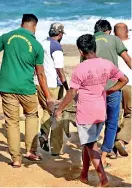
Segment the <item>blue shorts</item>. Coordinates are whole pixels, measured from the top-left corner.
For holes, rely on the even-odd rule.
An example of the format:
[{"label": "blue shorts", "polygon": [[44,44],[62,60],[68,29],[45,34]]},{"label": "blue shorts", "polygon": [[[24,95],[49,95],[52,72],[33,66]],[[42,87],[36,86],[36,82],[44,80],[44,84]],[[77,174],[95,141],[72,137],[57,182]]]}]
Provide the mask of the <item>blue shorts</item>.
[{"label": "blue shorts", "polygon": [[104,122],[96,124],[94,124],[90,125],[92,124],[77,124],[77,127],[80,141],[81,145],[88,144],[86,143],[91,143],[97,141],[101,131],[104,124]]}]

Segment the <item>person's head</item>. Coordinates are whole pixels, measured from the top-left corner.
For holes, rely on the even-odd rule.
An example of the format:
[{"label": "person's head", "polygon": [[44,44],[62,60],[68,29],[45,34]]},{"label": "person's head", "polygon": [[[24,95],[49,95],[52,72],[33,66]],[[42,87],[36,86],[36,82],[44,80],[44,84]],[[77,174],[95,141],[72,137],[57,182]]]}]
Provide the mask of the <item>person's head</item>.
[{"label": "person's head", "polygon": [[128,28],[126,24],[122,23],[119,23],[114,26],[114,31],[115,35],[119,37],[121,40],[125,40],[128,39]]},{"label": "person's head", "polygon": [[55,22],[57,23],[52,23],[49,30],[49,36],[53,38],[59,42],[60,42],[62,38],[64,33],[65,33],[64,30],[64,26],[60,23],[59,23]]},{"label": "person's head", "polygon": [[111,25],[107,20],[103,20],[101,19],[97,21],[94,27],[94,33],[100,32],[104,32],[108,34],[110,34],[112,29]]},{"label": "person's head", "polygon": [[94,58],[96,56],[95,52],[96,54],[96,44],[95,37],[93,35],[89,34],[84,34],[86,35],[83,35],[78,38],[76,43],[79,51],[82,57],[84,57],[84,59]]},{"label": "person's head", "polygon": [[29,30],[35,34],[37,22],[38,22],[38,18],[33,14],[23,14],[21,26],[22,27]]}]

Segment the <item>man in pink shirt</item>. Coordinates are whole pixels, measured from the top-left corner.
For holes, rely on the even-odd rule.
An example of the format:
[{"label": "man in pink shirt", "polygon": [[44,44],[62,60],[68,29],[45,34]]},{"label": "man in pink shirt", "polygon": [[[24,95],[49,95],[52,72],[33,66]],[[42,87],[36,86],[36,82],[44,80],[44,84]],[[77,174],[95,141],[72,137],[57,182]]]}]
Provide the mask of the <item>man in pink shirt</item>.
[{"label": "man in pink shirt", "polygon": [[100,155],[98,151],[97,143],[98,137],[100,133],[106,118],[106,92],[104,88],[109,78],[110,79],[119,81],[107,91],[107,95],[108,95],[120,89],[128,82],[128,78],[121,72],[119,70],[113,63],[105,59],[99,58],[96,57],[96,44],[94,36],[87,34],[78,38],[77,42],[77,46],[81,55],[85,59],[82,63],[77,66],[73,72],[70,84],[70,89],[64,99],[60,104],[58,108],[55,113],[55,116],[59,118],[62,112],[66,105],[70,103],[73,98],[78,94],[77,105],[76,120],[80,141],[83,146],[83,168],[80,177],[80,181],[85,182],[83,183],[88,183],[88,172],[91,160],[98,174],[100,181],[99,186],[105,187],[109,185],[108,180],[104,171]]}]

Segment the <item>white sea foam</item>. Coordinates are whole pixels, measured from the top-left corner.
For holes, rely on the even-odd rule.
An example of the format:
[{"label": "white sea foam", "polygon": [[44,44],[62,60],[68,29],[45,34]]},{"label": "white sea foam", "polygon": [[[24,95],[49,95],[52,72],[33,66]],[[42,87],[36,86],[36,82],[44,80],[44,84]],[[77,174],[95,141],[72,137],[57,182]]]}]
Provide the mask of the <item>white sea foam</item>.
[{"label": "white sea foam", "polygon": [[46,5],[60,5],[64,3],[60,1],[55,2],[57,1],[44,1],[43,3]]},{"label": "white sea foam", "polygon": [[113,5],[119,4],[120,3],[114,2],[104,2],[104,4]]},{"label": "white sea foam", "polygon": [[[94,26],[97,20],[101,18],[99,17],[93,17],[86,19],[86,18],[75,20],[65,21],[61,20],[60,22],[64,24],[66,36],[65,34],[62,41],[62,43],[67,44],[75,44],[76,42],[76,40],[80,35],[88,33],[91,34],[93,34],[94,28]],[[47,37],[50,24],[54,22],[52,21],[56,21],[56,20],[40,20],[40,21],[38,25],[36,35],[38,40],[40,41]],[[121,19],[105,18],[111,23],[112,27],[117,23],[122,22],[126,24],[127,24],[129,29],[132,29],[131,26],[131,20]],[[130,36],[132,36],[132,32],[130,32]],[[57,21],[58,22],[58,19]]]},{"label": "white sea foam", "polygon": [[[94,29],[94,26],[97,20],[101,18],[100,17],[92,16],[93,17],[87,16],[80,18],[79,17],[73,20],[60,20],[59,18],[55,20],[52,18],[39,20],[37,28],[36,36],[39,41],[41,41],[48,36],[48,31],[51,23],[56,22],[60,22],[63,24],[64,24],[66,36],[65,34],[62,41],[63,44],[75,44],[76,42],[76,40],[80,35],[85,34],[87,33],[92,34]],[[0,25],[0,35],[7,32],[20,26],[20,19],[14,21],[12,20],[10,20],[8,24],[6,23],[1,22]],[[103,19],[106,19],[111,23],[112,27],[117,23],[120,22],[127,24],[129,29],[132,29],[131,24],[131,20],[123,19],[105,18]],[[131,30],[130,35],[132,38],[132,32]]]}]

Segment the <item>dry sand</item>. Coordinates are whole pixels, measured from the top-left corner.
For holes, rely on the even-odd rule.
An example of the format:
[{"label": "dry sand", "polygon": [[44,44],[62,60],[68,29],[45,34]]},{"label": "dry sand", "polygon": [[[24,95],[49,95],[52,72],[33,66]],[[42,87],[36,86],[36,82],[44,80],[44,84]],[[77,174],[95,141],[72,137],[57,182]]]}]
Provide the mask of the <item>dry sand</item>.
[{"label": "dry sand", "polygon": [[[81,150],[78,137],[77,131],[75,127],[71,125],[70,129],[72,136],[69,140],[64,135],[64,155],[57,157],[53,157],[49,155],[51,154],[44,152],[38,145],[38,152],[42,154],[43,159],[41,162],[35,163],[29,161],[23,158],[23,166],[19,169],[14,169],[7,164],[10,162],[10,156],[8,153],[8,147],[6,138],[6,134],[4,126],[4,120],[0,120],[0,187],[90,187],[88,186],[95,187],[98,182],[98,178],[93,166],[90,167],[89,178],[90,185],[86,185],[81,183],[77,178],[79,176],[82,164],[81,159]],[[108,160],[113,166],[105,170],[106,171],[111,187],[131,187],[131,151],[130,144],[127,147],[129,152],[129,156],[125,158],[121,157],[116,160],[112,160],[108,159]],[[72,69],[79,63],[79,58],[78,53],[75,47],[70,45],[64,45],[65,63],[65,67],[66,74],[69,80],[71,73]],[[20,121],[21,143],[21,147],[22,153],[25,153],[24,141],[24,137],[25,125],[24,121]],[[40,118],[42,114],[42,110],[39,106],[39,112]],[[103,131],[101,137],[99,143],[103,143],[102,142]],[[0,114],[2,111],[0,103]]]}]

